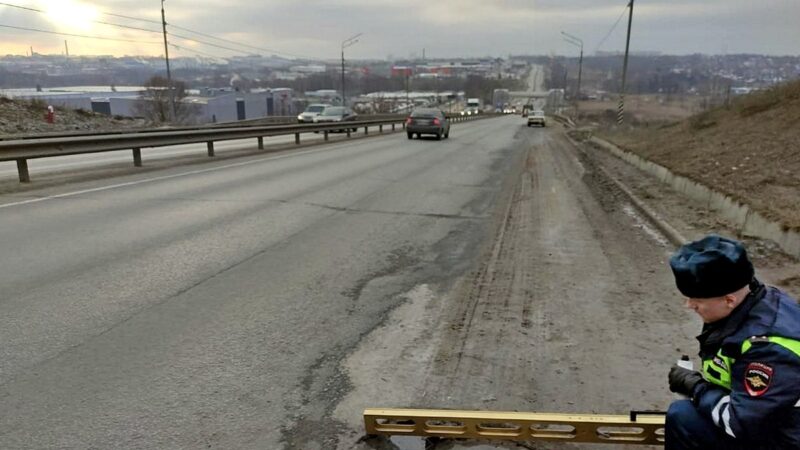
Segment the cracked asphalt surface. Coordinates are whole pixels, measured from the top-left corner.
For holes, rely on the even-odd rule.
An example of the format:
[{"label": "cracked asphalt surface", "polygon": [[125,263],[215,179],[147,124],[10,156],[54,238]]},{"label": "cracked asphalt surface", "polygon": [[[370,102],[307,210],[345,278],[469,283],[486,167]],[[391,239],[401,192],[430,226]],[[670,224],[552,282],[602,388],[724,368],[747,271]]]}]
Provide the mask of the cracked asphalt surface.
[{"label": "cracked asphalt surface", "polygon": [[[693,354],[699,322],[682,307],[666,263],[672,249],[596,166],[605,159],[571,145],[559,127],[527,128],[518,116],[455,124],[450,140],[407,140],[403,134],[386,135],[267,155],[241,148],[234,158],[163,161],[151,171],[90,180],[93,170],[43,177],[40,185],[0,194],[0,448],[220,448],[409,450],[422,447],[422,440],[364,439],[360,413],[367,407],[412,407],[624,414],[633,409],[665,409],[671,399],[665,380],[668,367],[683,353]],[[505,448],[480,442],[444,442],[433,448]],[[559,448],[549,443],[530,443],[523,448]],[[678,199],[668,210],[680,215]]]},{"label": "cracked asphalt surface", "polygon": [[404,300],[403,294],[423,282],[446,287],[473,264],[492,224],[495,205],[504,194],[506,178],[524,159],[526,141],[516,138],[520,121],[505,117],[454,126],[450,140],[407,140],[401,134],[365,139],[294,152],[247,156],[107,179],[46,186],[0,196],[0,409],[0,448],[332,448],[349,425],[331,418],[332,411],[353,385],[341,363],[346,356]]}]

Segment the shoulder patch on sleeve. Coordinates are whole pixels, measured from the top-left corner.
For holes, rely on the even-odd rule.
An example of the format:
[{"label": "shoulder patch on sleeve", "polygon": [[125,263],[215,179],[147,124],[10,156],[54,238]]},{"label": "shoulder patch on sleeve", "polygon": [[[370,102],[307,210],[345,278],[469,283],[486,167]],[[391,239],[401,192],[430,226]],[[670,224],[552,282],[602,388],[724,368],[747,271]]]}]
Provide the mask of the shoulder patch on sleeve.
[{"label": "shoulder patch on sleeve", "polygon": [[763,363],[753,362],[748,365],[745,371],[744,382],[746,390],[750,396],[757,397],[766,393],[770,386],[773,376],[773,368]]}]

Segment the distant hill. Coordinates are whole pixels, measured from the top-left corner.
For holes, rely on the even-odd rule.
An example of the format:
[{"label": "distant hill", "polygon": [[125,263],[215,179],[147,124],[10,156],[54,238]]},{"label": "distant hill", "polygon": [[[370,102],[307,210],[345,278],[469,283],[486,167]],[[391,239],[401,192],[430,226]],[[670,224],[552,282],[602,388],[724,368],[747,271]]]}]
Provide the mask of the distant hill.
[{"label": "distant hill", "polygon": [[0,96],[0,134],[7,135],[43,133],[53,131],[88,130],[101,130],[140,127],[144,125],[143,120],[122,118],[117,119],[107,116],[87,111],[75,110],[56,107],[55,124],[48,124],[46,120],[47,104],[41,101],[15,100]]},{"label": "distant hill", "polygon": [[794,81],[763,91],[737,98],[727,107],[722,107],[699,114],[682,121],[656,128],[644,128],[604,133],[606,137],[622,147],[669,168],[674,172],[695,180],[733,197],[773,219],[782,222],[787,229],[800,230],[800,81]]}]

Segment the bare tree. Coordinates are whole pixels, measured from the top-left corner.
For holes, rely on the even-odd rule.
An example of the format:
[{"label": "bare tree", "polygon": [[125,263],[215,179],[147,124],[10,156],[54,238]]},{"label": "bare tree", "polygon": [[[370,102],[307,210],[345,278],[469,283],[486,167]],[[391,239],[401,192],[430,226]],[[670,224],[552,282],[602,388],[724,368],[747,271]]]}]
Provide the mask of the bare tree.
[{"label": "bare tree", "polygon": [[[158,76],[154,76],[144,83],[145,89],[134,106],[134,113],[139,116],[143,117],[149,121],[157,124],[170,122],[171,112],[169,85],[169,81],[165,78]],[[174,94],[176,114],[175,123],[185,123],[190,122],[196,117],[199,112],[199,108],[197,106],[184,101],[186,97],[186,91],[185,84],[180,81],[172,81],[172,89]]]}]

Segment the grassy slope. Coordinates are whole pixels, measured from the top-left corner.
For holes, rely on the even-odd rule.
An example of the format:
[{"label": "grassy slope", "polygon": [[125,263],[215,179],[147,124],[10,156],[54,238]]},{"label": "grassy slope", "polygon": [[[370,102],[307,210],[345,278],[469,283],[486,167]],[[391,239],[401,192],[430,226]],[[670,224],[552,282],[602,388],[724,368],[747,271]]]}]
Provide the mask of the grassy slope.
[{"label": "grassy slope", "polygon": [[731,196],[772,218],[781,221],[787,228],[800,229],[800,81],[795,81],[772,89],[736,99],[728,108],[720,108],[703,113],[677,123],[654,129],[638,129],[622,132],[608,132],[606,136],[624,148],[656,162],[674,171]]},{"label": "grassy slope", "polygon": [[42,132],[78,130],[95,130],[125,128],[141,126],[142,121],[133,119],[116,119],[103,115],[85,111],[56,107],[56,120],[54,124],[48,124],[45,119],[47,104],[39,101],[16,100],[0,97],[0,134],[12,135],[17,134],[30,134]]}]

